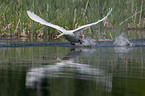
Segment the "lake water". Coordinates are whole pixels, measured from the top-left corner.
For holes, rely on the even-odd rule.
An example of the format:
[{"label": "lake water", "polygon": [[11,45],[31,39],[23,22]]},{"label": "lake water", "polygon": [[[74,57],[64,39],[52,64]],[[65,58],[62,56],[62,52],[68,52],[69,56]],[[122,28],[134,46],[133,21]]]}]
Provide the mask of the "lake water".
[{"label": "lake water", "polygon": [[32,47],[28,46],[26,47],[0,47],[0,96],[145,96],[145,47],[100,47],[86,48],[80,47],[58,46],[42,46]]}]

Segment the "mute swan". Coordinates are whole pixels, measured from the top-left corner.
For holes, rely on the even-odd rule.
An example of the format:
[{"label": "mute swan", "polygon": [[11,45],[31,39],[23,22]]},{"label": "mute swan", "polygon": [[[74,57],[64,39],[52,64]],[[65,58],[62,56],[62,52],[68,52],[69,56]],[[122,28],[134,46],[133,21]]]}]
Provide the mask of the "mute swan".
[{"label": "mute swan", "polygon": [[80,43],[81,45],[83,41],[79,38],[79,32],[87,29],[91,26],[95,25],[104,20],[111,14],[112,8],[110,10],[105,17],[100,20],[99,20],[96,22],[89,24],[84,25],[77,28],[73,30],[67,30],[62,27],[61,27],[57,25],[55,25],[51,23],[46,22],[46,21],[35,14],[33,12],[27,11],[28,16],[33,20],[40,23],[41,24],[54,28],[59,31],[62,31],[58,33],[61,33],[58,35],[57,36],[55,39],[60,37],[63,36],[64,36],[65,39],[69,41],[71,41],[69,42],[73,45],[75,45],[75,43]]}]

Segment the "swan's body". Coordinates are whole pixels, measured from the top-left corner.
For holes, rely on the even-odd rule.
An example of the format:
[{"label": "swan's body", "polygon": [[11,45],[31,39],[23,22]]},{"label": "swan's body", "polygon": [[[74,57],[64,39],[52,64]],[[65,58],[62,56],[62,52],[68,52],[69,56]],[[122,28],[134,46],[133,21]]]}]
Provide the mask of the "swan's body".
[{"label": "swan's body", "polygon": [[61,31],[59,35],[57,35],[57,38],[61,37],[59,36],[64,36],[66,40],[70,41],[71,43],[71,44],[75,45],[75,43],[79,43],[82,44],[82,42],[79,37],[78,32],[82,31],[83,30],[87,29],[91,26],[95,25],[104,20],[108,17],[109,14],[110,16],[112,9],[111,7],[111,9],[107,14],[105,17],[100,20],[99,20],[96,22],[89,24],[81,26],[76,29],[72,30],[67,30],[62,27],[61,27],[57,25],[55,25],[51,23],[49,23],[44,20],[32,12],[28,11],[27,12],[28,16],[33,20],[40,23],[41,24],[54,28],[57,30]]},{"label": "swan's body", "polygon": [[69,42],[73,45],[75,45],[75,43],[76,43],[80,42],[78,43],[82,44],[82,40],[80,40],[79,35],[73,34],[75,35],[63,35],[63,36],[66,40],[71,41]]}]

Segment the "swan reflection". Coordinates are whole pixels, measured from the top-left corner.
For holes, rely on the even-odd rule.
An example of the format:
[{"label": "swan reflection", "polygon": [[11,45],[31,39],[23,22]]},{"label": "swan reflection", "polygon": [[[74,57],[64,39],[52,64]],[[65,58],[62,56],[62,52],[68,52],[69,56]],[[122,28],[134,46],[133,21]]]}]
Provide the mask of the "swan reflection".
[{"label": "swan reflection", "polygon": [[79,60],[80,54],[84,56],[88,56],[85,54],[93,54],[96,50],[97,49],[92,49],[76,48],[72,48],[71,50],[66,56],[61,59],[55,56],[57,62],[55,64],[51,65],[47,65],[35,68],[30,69],[27,73],[26,78],[26,87],[35,87],[36,83],[40,83],[42,79],[47,78],[63,77],[72,78],[76,78],[86,80],[94,80],[98,82],[105,82],[107,81],[108,86],[111,86],[112,88],[112,79],[107,80],[109,79],[107,78],[112,78],[112,75],[109,74],[109,75],[104,72],[106,71],[95,67],[92,65],[81,63],[79,63]]}]

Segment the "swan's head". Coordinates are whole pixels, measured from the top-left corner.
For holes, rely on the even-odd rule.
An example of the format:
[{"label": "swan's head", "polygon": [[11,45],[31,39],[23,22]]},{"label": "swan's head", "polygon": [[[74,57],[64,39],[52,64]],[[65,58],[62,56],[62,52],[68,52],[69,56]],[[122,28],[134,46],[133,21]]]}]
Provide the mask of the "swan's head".
[{"label": "swan's head", "polygon": [[64,35],[64,33],[59,33],[61,34],[57,35],[56,36],[54,39],[58,39],[60,37]]}]

